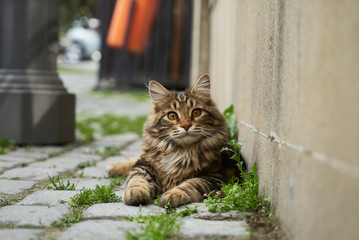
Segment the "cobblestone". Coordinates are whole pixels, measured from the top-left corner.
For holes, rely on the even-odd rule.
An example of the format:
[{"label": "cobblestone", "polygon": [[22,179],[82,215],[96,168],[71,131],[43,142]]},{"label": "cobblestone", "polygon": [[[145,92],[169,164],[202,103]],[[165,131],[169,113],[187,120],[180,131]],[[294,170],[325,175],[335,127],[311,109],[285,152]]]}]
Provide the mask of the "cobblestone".
[{"label": "cobblestone", "polygon": [[8,155],[0,155],[0,167],[5,168],[12,168],[12,167],[20,165],[24,165],[35,161],[35,159],[30,157],[31,158],[22,157],[24,156]]},{"label": "cobblestone", "polygon": [[249,235],[246,224],[242,221],[220,221],[206,220],[186,218],[187,219],[183,219],[183,224],[181,227],[179,234],[185,237],[192,238],[202,238],[207,239],[205,238],[224,237],[232,236],[241,237],[248,237]]},{"label": "cobblestone", "polygon": [[92,220],[88,221],[85,221],[77,224],[71,227],[64,232],[59,238],[59,240],[68,240],[72,239],[81,240],[96,240],[101,239],[105,240],[110,239],[115,239],[120,240],[125,239],[125,231],[132,229],[139,229],[143,224],[136,223],[127,221],[100,220]]},{"label": "cobblestone", "polygon": [[45,231],[44,230],[34,229],[0,229],[0,239],[7,240],[22,240],[37,239],[44,235],[45,233]]},{"label": "cobblestone", "polygon": [[35,181],[25,181],[11,180],[3,179],[5,180],[0,180],[0,193],[5,194],[12,194],[12,195],[21,193],[25,190],[31,189],[36,183]]},{"label": "cobblestone", "polygon": [[77,173],[77,175],[84,177],[90,177],[99,178],[103,178],[107,176],[105,170],[98,167],[87,167],[87,168],[80,170]]},{"label": "cobblestone", "polygon": [[36,152],[48,154],[48,156],[51,156],[59,154],[65,151],[66,151],[66,147],[60,146],[31,146],[30,149],[26,149],[20,150],[18,151],[31,152]]},{"label": "cobblestone", "polygon": [[[204,203],[191,203],[193,204],[188,204],[186,207],[197,207],[197,213],[192,214],[190,218],[194,218],[206,220],[214,220],[218,221],[225,220],[245,220],[247,216],[251,216],[251,213],[247,212],[231,211],[225,212],[221,212],[219,211],[214,213],[209,211],[208,212],[208,207],[206,207]],[[181,207],[178,209],[181,210],[185,209],[185,207]]]},{"label": "cobblestone", "polygon": [[77,191],[61,191],[55,190],[57,191],[51,190],[41,190],[33,193],[24,198],[18,205],[37,205],[54,206],[58,206],[64,204],[61,202],[65,201],[69,201],[71,197],[72,197],[79,192]]},{"label": "cobblestone", "polygon": [[32,151],[23,149],[17,151],[9,153],[8,156],[13,156],[20,157],[28,159],[38,160],[47,158],[48,156],[49,158],[49,154],[41,152]]},{"label": "cobblestone", "polygon": [[155,205],[150,205],[142,206],[140,211],[139,207],[132,206],[128,206],[123,203],[105,203],[103,204],[98,204],[94,205],[87,209],[87,210],[84,214],[84,219],[88,219],[111,218],[109,219],[117,218],[132,217],[136,216],[141,212],[142,215],[150,215],[161,214],[165,212],[165,210]]},{"label": "cobblestone", "polygon": [[68,211],[68,206],[62,205],[52,207],[44,206],[28,206],[14,205],[12,206],[7,206],[0,208],[0,225],[4,226],[27,227],[41,227],[50,226],[54,221],[59,219],[63,217]]},{"label": "cobblestone", "polygon": [[59,168],[47,168],[29,167],[25,167],[23,168],[16,168],[5,171],[0,177],[2,179],[12,179],[14,178],[19,179],[40,180],[46,179],[50,176],[51,177],[57,176],[61,173],[67,171],[67,169]]}]

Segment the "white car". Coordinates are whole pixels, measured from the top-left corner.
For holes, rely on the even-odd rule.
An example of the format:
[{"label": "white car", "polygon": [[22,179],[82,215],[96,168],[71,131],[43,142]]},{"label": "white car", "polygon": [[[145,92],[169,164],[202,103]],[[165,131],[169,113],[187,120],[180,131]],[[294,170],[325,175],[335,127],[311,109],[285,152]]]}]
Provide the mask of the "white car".
[{"label": "white car", "polygon": [[[62,40],[62,44],[64,48],[63,56],[65,61],[71,63],[76,63],[84,59],[92,58],[94,60],[99,60],[100,56],[101,56],[100,52],[101,38],[99,33],[96,29],[99,25],[97,19],[90,19],[88,22],[88,28],[83,27],[79,22],[75,22],[73,27],[66,32],[66,37]],[[97,25],[91,22],[97,21]]]}]

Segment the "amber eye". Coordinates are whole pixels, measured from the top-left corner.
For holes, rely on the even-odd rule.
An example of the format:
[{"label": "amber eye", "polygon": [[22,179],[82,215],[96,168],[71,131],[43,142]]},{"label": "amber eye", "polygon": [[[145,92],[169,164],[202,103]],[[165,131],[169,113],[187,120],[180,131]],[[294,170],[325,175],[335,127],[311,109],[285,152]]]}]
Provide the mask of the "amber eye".
[{"label": "amber eye", "polygon": [[171,120],[177,120],[178,119],[178,115],[174,112],[169,112],[167,115],[168,119]]},{"label": "amber eye", "polygon": [[200,116],[202,112],[200,109],[196,109],[192,111],[192,117],[196,118]]}]

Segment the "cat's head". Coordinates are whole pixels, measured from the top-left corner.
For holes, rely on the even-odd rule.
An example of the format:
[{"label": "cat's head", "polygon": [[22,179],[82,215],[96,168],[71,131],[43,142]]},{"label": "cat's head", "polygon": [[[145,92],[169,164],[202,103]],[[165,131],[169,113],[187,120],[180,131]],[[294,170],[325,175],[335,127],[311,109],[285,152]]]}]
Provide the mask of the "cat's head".
[{"label": "cat's head", "polygon": [[159,83],[155,81],[150,81],[149,86],[149,91],[152,102],[152,109],[149,120],[145,129],[152,139],[154,138],[162,144],[166,143],[183,146],[191,145],[203,141],[207,142],[211,144],[216,141],[221,141],[225,142],[227,137],[227,128],[224,118],[217,108],[210,95],[210,89],[211,85],[209,76],[205,74],[199,78],[193,87],[183,92],[169,91]]}]

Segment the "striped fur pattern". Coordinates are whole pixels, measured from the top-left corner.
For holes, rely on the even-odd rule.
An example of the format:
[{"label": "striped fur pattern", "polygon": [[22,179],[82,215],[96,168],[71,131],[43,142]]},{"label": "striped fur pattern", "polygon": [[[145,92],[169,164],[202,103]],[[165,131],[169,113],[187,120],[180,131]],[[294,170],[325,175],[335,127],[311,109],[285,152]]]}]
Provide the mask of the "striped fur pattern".
[{"label": "striped fur pattern", "polygon": [[[154,80],[149,83],[149,90],[152,101],[152,105],[147,122],[144,127],[142,153],[138,160],[134,161],[116,163],[109,166],[108,171],[110,176],[121,174],[128,174],[126,189],[123,198],[124,203],[130,205],[146,204],[152,199],[160,195],[160,204],[163,206],[167,204],[174,207],[192,202],[203,201],[203,195],[219,188],[222,183],[226,182],[225,167],[229,165],[233,168],[235,164],[222,161],[220,150],[228,141],[227,125],[224,118],[217,108],[210,96],[210,80],[208,75],[203,75],[196,83],[193,88],[182,92],[169,91]],[[133,168],[128,173],[129,165]]]}]

